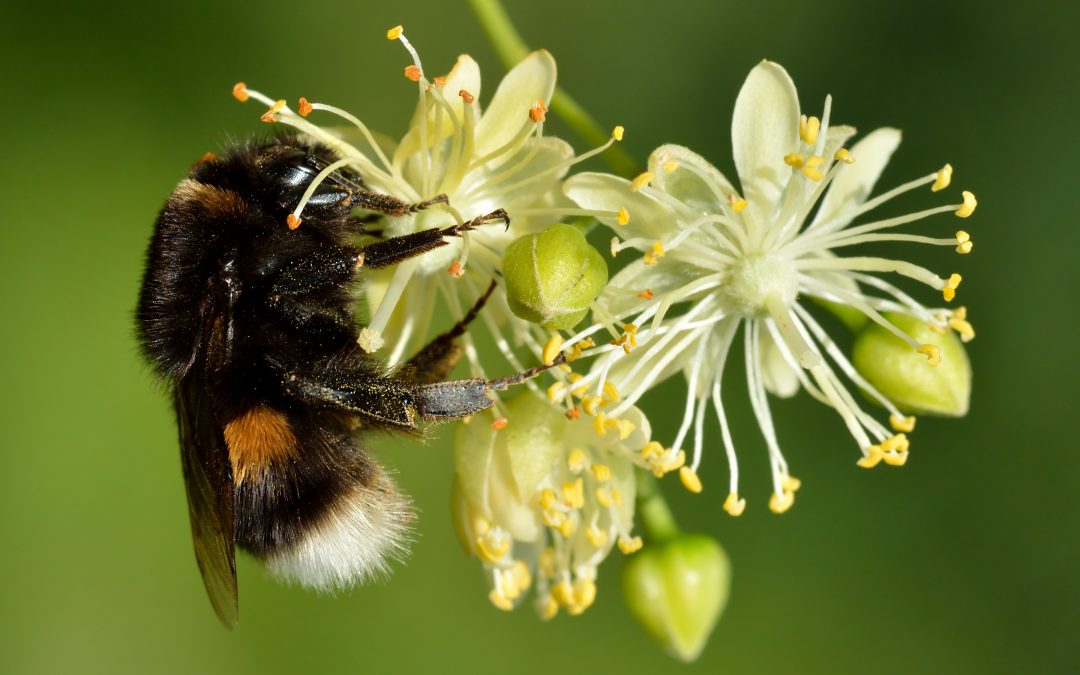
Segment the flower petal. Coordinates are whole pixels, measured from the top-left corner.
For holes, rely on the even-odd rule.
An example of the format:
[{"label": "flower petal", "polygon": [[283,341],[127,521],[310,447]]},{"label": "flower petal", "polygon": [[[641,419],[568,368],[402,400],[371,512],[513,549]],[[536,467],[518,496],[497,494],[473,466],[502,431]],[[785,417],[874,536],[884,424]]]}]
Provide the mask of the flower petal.
[{"label": "flower petal", "polygon": [[625,227],[616,225],[616,217],[599,219],[622,238],[643,237],[651,240],[667,238],[675,234],[678,226],[675,215],[671,210],[644,193],[631,191],[629,181],[608,174],[598,173],[582,173],[569,178],[564,185],[564,193],[582,208],[616,212],[625,207],[631,218]]},{"label": "flower petal", "polygon": [[[682,201],[693,208],[705,212],[722,212],[722,205],[735,190],[723,174],[698,154],[685,147],[667,143],[655,149],[648,159],[649,171],[653,173],[655,187]],[[670,172],[666,169],[670,163],[674,163]]]},{"label": "flower petal", "polygon": [[481,77],[479,67],[475,60],[467,54],[462,54],[458,58],[452,70],[447,74],[443,94],[456,110],[460,110],[462,106],[462,100],[459,94],[462,90],[466,91],[478,100],[481,92]]},{"label": "flower petal", "polygon": [[851,148],[851,154],[855,161],[851,165],[843,167],[835,176],[823,200],[814,222],[828,222],[829,230],[837,230],[847,225],[852,220],[852,215],[866,200],[888,161],[901,140],[901,133],[898,129],[888,128],[880,128],[869,134]]},{"label": "flower petal", "polygon": [[555,87],[556,75],[556,64],[550,53],[545,50],[539,50],[532,53],[512,69],[502,80],[489,106],[480,119],[476,128],[476,155],[481,157],[499,148],[511,140],[520,130],[524,124],[531,124],[528,112],[539,99],[549,104]]},{"label": "flower petal", "polygon": [[784,157],[799,148],[798,127],[800,110],[795,86],[787,73],[779,64],[764,61],[751,71],[736,100],[732,126],[732,143],[735,163],[746,198],[752,208],[764,218],[771,215],[791,174],[791,169],[784,162]]},{"label": "flower petal", "polygon": [[781,398],[789,398],[799,391],[800,384],[797,373],[784,357],[781,351],[776,344],[770,332],[766,330],[759,333],[762,375],[765,388],[774,395]]},{"label": "flower petal", "polygon": [[[427,105],[427,126],[426,131],[430,144],[447,139],[461,126],[464,114],[464,102],[457,92],[463,89],[478,97],[480,85],[480,74],[478,66],[470,55],[459,55],[456,64],[448,75],[445,86],[437,90],[445,99],[448,106],[458,121],[456,128],[446,109],[436,101],[434,93],[429,93],[425,98]],[[399,168],[422,148],[421,114],[423,114],[419,101],[410,122],[409,129],[394,152],[393,164]],[[436,119],[441,120],[440,128],[436,129]]]}]

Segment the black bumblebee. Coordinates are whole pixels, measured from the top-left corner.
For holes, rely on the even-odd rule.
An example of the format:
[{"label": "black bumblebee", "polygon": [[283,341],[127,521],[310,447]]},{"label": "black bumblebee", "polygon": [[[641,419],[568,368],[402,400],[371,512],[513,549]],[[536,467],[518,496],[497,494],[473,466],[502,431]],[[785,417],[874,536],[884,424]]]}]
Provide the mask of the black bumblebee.
[{"label": "black bumblebee", "polygon": [[237,620],[235,545],[252,552],[277,576],[321,589],[345,588],[387,568],[387,559],[402,554],[412,516],[408,501],[361,444],[358,433],[367,430],[418,431],[418,421],[457,419],[492,406],[487,393],[539,373],[543,367],[498,380],[443,381],[461,354],[454,342],[483,304],[486,294],[463,320],[394,372],[358,348],[352,284],[364,268],[386,267],[446,244],[446,239],[489,222],[510,221],[503,210],[449,228],[428,230],[358,246],[354,242],[380,214],[402,216],[446,201],[445,196],[412,205],[365,188],[359,176],[338,170],[319,183],[305,208],[302,225],[288,215],[322,169],[337,159],[330,150],[287,136],[240,146],[220,157],[205,157],[176,188],[159,215],[150,245],[137,313],[138,333],[146,357],[171,387],[177,417],[195,552],[212,603],[222,622],[231,627]]}]

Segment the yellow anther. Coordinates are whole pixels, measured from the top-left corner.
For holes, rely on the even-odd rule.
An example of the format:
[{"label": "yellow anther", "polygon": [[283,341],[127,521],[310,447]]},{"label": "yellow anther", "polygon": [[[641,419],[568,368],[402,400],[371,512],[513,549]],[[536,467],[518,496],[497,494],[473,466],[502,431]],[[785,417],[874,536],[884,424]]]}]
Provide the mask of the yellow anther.
[{"label": "yellow anther", "polygon": [[567,519],[566,514],[561,511],[542,511],[542,520],[545,526],[557,530],[562,527]]},{"label": "yellow anther", "polygon": [[816,117],[803,115],[800,117],[799,130],[800,138],[808,145],[813,145],[816,143],[820,128],[820,120]]},{"label": "yellow anther", "polygon": [[503,570],[497,570],[495,573],[498,578],[497,582],[503,593],[506,597],[512,601],[517,599],[525,589],[519,587],[515,576],[511,568]]},{"label": "yellow anther", "polygon": [[645,461],[650,463],[662,457],[665,452],[664,448],[658,441],[649,441],[640,452]]},{"label": "yellow anther", "polygon": [[557,554],[553,547],[547,547],[540,553],[538,564],[538,570],[544,578],[554,578],[556,571]]},{"label": "yellow anther", "polygon": [[536,610],[540,619],[544,621],[548,621],[554,618],[558,613],[559,605],[549,593],[538,598],[536,602]]},{"label": "yellow anther", "polygon": [[591,544],[596,548],[602,548],[607,543],[608,537],[607,532],[601,530],[594,526],[590,526],[586,531],[586,537]]},{"label": "yellow anther", "polygon": [[595,581],[587,578],[578,578],[574,584],[574,593],[575,605],[583,610],[594,604],[597,592]]},{"label": "yellow anther", "polygon": [[387,31],[386,36],[388,40],[395,40],[399,38],[403,32],[403,26],[399,25],[392,28]]},{"label": "yellow anther", "polygon": [[806,166],[808,167],[815,168],[822,165],[824,162],[824,158],[820,156],[815,155],[810,157],[806,161]]},{"label": "yellow anther", "polygon": [[618,544],[617,544],[621,552],[625,554],[631,554],[641,549],[644,544],[640,536],[629,537],[624,535],[619,537]]},{"label": "yellow anther", "polygon": [[649,184],[654,179],[654,174],[646,171],[634,178],[630,185],[630,190],[633,192],[637,192]]},{"label": "yellow anther", "polygon": [[571,518],[566,518],[561,525],[557,528],[559,532],[563,537],[568,539],[572,537],[576,530],[576,521]]},{"label": "yellow anther", "polygon": [[931,188],[933,192],[937,192],[946,188],[950,185],[953,171],[953,167],[949,164],[946,164],[936,175],[936,179]]},{"label": "yellow anther", "polygon": [[673,159],[669,159],[663,163],[663,168],[666,173],[671,173],[679,168],[679,164],[677,160]]},{"label": "yellow anther", "polygon": [[456,278],[461,278],[464,273],[464,269],[459,260],[453,260],[450,266],[447,271],[450,276]]},{"label": "yellow anther", "polygon": [[942,360],[940,349],[937,345],[929,344],[922,344],[917,348],[917,352],[926,356],[930,366],[936,366],[940,364]]},{"label": "yellow anther", "polygon": [[748,205],[748,202],[744,199],[739,199],[732,202],[733,211],[737,214],[741,213]]},{"label": "yellow anther", "polygon": [[472,526],[474,533],[480,536],[484,536],[490,529],[490,523],[484,518],[478,517],[472,520]]},{"label": "yellow anther", "polygon": [[973,247],[973,242],[970,236],[966,231],[960,230],[955,234],[958,245],[955,249],[957,253],[963,254],[967,254],[971,252]]},{"label": "yellow anther", "polygon": [[550,488],[545,488],[540,492],[539,503],[542,510],[551,510],[558,502],[558,498],[554,490]]},{"label": "yellow anther", "polygon": [[489,594],[488,597],[492,604],[499,609],[505,611],[510,611],[514,608],[512,601],[501,591],[497,589],[492,589]]},{"label": "yellow anther", "polygon": [[512,575],[515,583],[520,593],[525,591],[532,585],[532,575],[528,566],[523,560],[516,560],[511,570]]},{"label": "yellow anther", "polygon": [[899,451],[894,453],[890,453],[883,456],[885,463],[892,466],[904,466],[909,456],[909,452],[905,451]]},{"label": "yellow anther", "polygon": [[596,434],[600,436],[606,435],[606,432],[609,427],[607,423],[610,422],[601,411],[593,418],[593,427]]},{"label": "yellow anther", "polygon": [[943,296],[946,301],[950,301],[954,299],[956,290],[962,281],[961,275],[957,273],[953,273],[944,283],[943,291]]},{"label": "yellow anther", "polygon": [[801,486],[801,480],[790,475],[785,475],[781,482],[782,486],[785,491],[795,492],[799,490]]},{"label": "yellow anther", "polygon": [[819,181],[823,179],[823,175],[819,169],[809,166],[804,166],[801,170],[802,174],[809,179],[815,181]]},{"label": "yellow anther", "polygon": [[796,152],[788,154],[784,158],[784,163],[796,169],[803,168],[805,161],[804,157],[801,153]]},{"label": "yellow anther", "polygon": [[900,417],[892,414],[889,419],[890,424],[895,431],[905,432],[909,433],[913,431],[916,424],[916,419],[914,416],[904,417]]},{"label": "yellow anther", "polygon": [[739,498],[738,494],[732,491],[727,497],[723,505],[723,509],[732,516],[735,517],[739,516],[744,512],[746,505],[745,499]]},{"label": "yellow anther", "polygon": [[655,240],[650,251],[645,253],[644,256],[645,264],[650,265],[656,264],[659,259],[665,255],[665,252],[663,244],[660,240]]},{"label": "yellow anther", "polygon": [[787,511],[794,504],[794,493],[789,491],[784,491],[782,494],[774,492],[770,498],[769,505],[770,510],[774,513],[781,514]]},{"label": "yellow anther", "polygon": [[545,365],[551,365],[557,357],[564,342],[564,338],[558,333],[553,333],[548,340],[545,345],[542,352],[542,360]]},{"label": "yellow anther", "polygon": [[559,605],[566,607],[574,604],[573,589],[569,580],[564,579],[560,581],[552,586],[552,595]]},{"label": "yellow anther", "polygon": [[565,482],[562,487],[563,498],[570,507],[578,510],[584,506],[584,484],[583,479],[579,478],[572,482]]},{"label": "yellow anther", "polygon": [[567,389],[566,384],[561,381],[557,381],[548,387],[547,392],[547,396],[550,403],[557,403],[563,400]]},{"label": "yellow anther", "polygon": [[587,395],[582,397],[582,408],[587,415],[594,416],[597,414],[599,406],[601,405],[602,401],[601,396],[591,395]]},{"label": "yellow anther", "polygon": [[698,475],[688,466],[683,466],[679,471],[679,477],[684,487],[689,491],[693,493],[700,493],[703,488],[702,483]]},{"label": "yellow anther", "polygon": [[286,106],[286,101],[282,99],[276,101],[267,111],[262,114],[261,120],[268,123],[272,123],[277,121],[276,114]]},{"label": "yellow anther", "polygon": [[611,508],[616,504],[610,491],[605,488],[599,487],[595,491],[595,495],[598,503],[605,508]]},{"label": "yellow anther", "polygon": [[624,126],[618,125],[613,128],[611,135],[616,141],[622,141],[624,134]]},{"label": "yellow anther", "polygon": [[906,451],[909,445],[909,441],[904,433],[899,433],[882,442],[880,445],[881,449],[884,453],[890,453],[898,450],[902,451]]},{"label": "yellow anther", "polygon": [[970,342],[975,336],[975,332],[971,323],[961,318],[954,317],[949,319],[948,326],[958,333],[962,342]]},{"label": "yellow anther", "polygon": [[604,464],[600,464],[593,464],[591,468],[597,481],[602,483],[608,481],[612,478],[612,474],[610,466]]},{"label": "yellow anther", "polygon": [[864,449],[864,456],[857,461],[857,465],[862,468],[870,469],[878,465],[883,458],[884,454],[880,445],[871,445]]},{"label": "yellow anther", "polygon": [[834,154],[834,159],[837,161],[841,161],[847,164],[852,164],[855,160],[854,156],[851,155],[850,151],[845,148],[839,148]]},{"label": "yellow anther", "polygon": [[962,194],[963,200],[963,204],[955,211],[955,215],[962,218],[966,218],[972,215],[977,205],[977,201],[973,193],[969,191],[963,191]]},{"label": "yellow anther", "polygon": [[570,471],[576,474],[587,468],[587,457],[585,452],[578,448],[574,448],[569,454],[567,460],[567,464]]},{"label": "yellow anther", "polygon": [[621,208],[617,215],[617,225],[624,226],[628,224],[630,220],[630,214],[626,208]]},{"label": "yellow anther", "polygon": [[617,429],[620,440],[626,440],[633,432],[636,428],[635,424],[629,420],[625,419],[621,419],[617,421],[616,429]]},{"label": "yellow anther", "polygon": [[[588,391],[588,386],[582,386],[571,390],[571,394],[576,397],[583,398]],[[584,378],[580,373],[571,373],[568,378],[572,385]]]},{"label": "yellow anther", "polygon": [[620,399],[620,395],[614,383],[609,380],[604,383],[602,396],[605,402],[615,402]]},{"label": "yellow anther", "polygon": [[494,564],[501,560],[509,551],[511,543],[509,539],[505,538],[498,538],[483,536],[477,538],[475,542],[478,556],[485,562],[490,564]]}]

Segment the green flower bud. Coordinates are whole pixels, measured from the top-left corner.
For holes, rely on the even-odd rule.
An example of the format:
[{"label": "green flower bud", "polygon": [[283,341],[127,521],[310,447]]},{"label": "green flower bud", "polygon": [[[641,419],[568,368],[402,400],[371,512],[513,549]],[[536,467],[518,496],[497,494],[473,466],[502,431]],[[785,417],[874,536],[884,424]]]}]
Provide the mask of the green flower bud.
[{"label": "green flower bud", "polygon": [[608,271],[603,257],[587,241],[579,229],[563,224],[556,224],[539,233],[524,235],[509,244],[504,253],[503,269],[509,306],[516,316],[551,330],[570,329],[584,318],[590,305],[607,283]]},{"label": "green flower bud", "polygon": [[967,413],[970,399],[972,372],[968,357],[961,341],[953,331],[935,332],[924,322],[910,316],[898,314],[886,314],[885,318],[921,344],[936,345],[940,350],[940,364],[930,367],[926,355],[915,352],[910,345],[876,323],[869,323],[856,334],[853,350],[853,363],[859,373],[882,394],[891,400],[903,411],[912,414],[932,414],[948,416],[961,416]]},{"label": "green flower bud", "polygon": [[630,557],[623,566],[622,575],[623,593],[630,610],[650,635],[672,655],[685,662],[692,662],[699,656],[727,602],[730,583],[730,566],[727,556],[715,540],[705,535],[680,534],[660,543],[647,543],[642,551]]}]

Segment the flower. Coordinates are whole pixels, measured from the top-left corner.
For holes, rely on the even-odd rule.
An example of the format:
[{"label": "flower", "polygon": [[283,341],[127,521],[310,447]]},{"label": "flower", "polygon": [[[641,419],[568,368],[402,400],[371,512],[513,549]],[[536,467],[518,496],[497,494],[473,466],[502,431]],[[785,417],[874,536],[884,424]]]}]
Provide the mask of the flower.
[{"label": "flower", "polygon": [[[287,124],[338,152],[342,164],[359,172],[368,187],[414,204],[446,196],[446,201],[400,217],[387,217],[382,224],[383,236],[398,236],[430,228],[441,228],[488,216],[489,222],[435,250],[384,271],[369,271],[366,276],[366,298],[372,313],[370,321],[361,331],[360,346],[371,353],[392,344],[387,363],[397,365],[417,351],[428,336],[433,308],[447,303],[455,317],[462,317],[498,274],[503,250],[516,236],[541,229],[552,222],[550,217],[567,211],[559,186],[569,167],[606,149],[615,139],[578,157],[565,141],[544,135],[547,107],[555,87],[556,63],[544,50],[531,53],[504,77],[486,109],[480,110],[480,70],[473,58],[462,54],[447,76],[428,78],[417,52],[398,25],[386,36],[403,44],[412,60],[404,75],[417,83],[418,103],[407,132],[393,148],[384,147],[359,119],[336,107],[300,99],[298,110],[244,87],[241,94],[272,106],[262,119]],[[514,319],[506,305],[504,289],[499,288],[481,316],[485,325],[497,334],[499,326]],[[355,127],[345,131],[317,126],[306,119],[314,110],[335,114]],[[483,376],[483,370],[466,334],[466,350],[474,376]],[[504,212],[509,218],[489,217]],[[509,347],[499,343],[509,355]]]},{"label": "flower", "polygon": [[[625,395],[607,414],[617,418],[657,382],[681,370],[689,384],[683,419],[667,457],[677,454],[693,426],[695,432],[691,465],[679,469],[685,485],[696,492],[702,488],[697,473],[702,459],[705,413],[710,403],[717,413],[730,467],[729,493],[724,509],[737,516],[746,506],[738,491],[738,465],[722,401],[722,375],[731,346],[742,326],[750,401],[768,448],[773,486],[770,509],[781,513],[791,506],[799,481],[791,476],[780,446],[765,392],[787,397],[804,388],[839,414],[861,451],[858,465],[903,464],[908,458],[908,433],[915,424],[861,375],[807,309],[805,299],[826,301],[857,311],[901,339],[934,366],[942,360],[939,346],[917,341],[883,313],[891,312],[944,331],[960,326],[951,310],[926,306],[883,277],[887,273],[899,274],[931,287],[951,302],[962,277],[958,274],[942,277],[903,259],[840,255],[849,246],[874,242],[907,242],[953,246],[960,254],[972,251],[971,237],[963,230],[944,238],[894,233],[893,228],[949,211],[965,219],[975,210],[975,196],[964,191],[963,201],[852,226],[852,222],[906,192],[929,184],[935,193],[950,185],[951,165],[868,199],[870,192],[901,138],[898,129],[877,129],[849,149],[844,146],[856,130],[830,123],[831,98],[826,98],[822,118],[801,115],[795,88],[785,69],[766,60],[751,71],[736,101],[732,130],[734,157],[742,188],[739,192],[717,169],[689,149],[665,144],[651,154],[648,171],[631,182],[605,174],[580,174],[566,181],[565,193],[582,208],[621,212],[622,217],[600,219],[616,233],[611,252],[635,249],[644,254],[613,277],[593,310],[600,323],[566,340],[567,345],[602,328],[623,340],[593,351],[601,356],[575,386],[590,392],[614,380]],[[892,432],[864,411],[841,380],[840,373],[889,411]],[[637,348],[625,341],[629,332]]]},{"label": "flower", "polygon": [[595,600],[598,566],[616,545],[626,554],[640,549],[642,540],[632,534],[635,489],[632,460],[649,441],[650,429],[643,415],[634,408],[625,416],[638,424],[600,437],[584,419],[569,420],[545,399],[525,390],[505,404],[506,416],[494,420],[486,413],[459,427],[455,440],[454,516],[456,528],[463,547],[482,561],[489,584],[489,598],[496,607],[509,611],[520,602],[535,578],[537,613],[546,620],[556,615],[560,607],[572,615],[584,612]]}]

